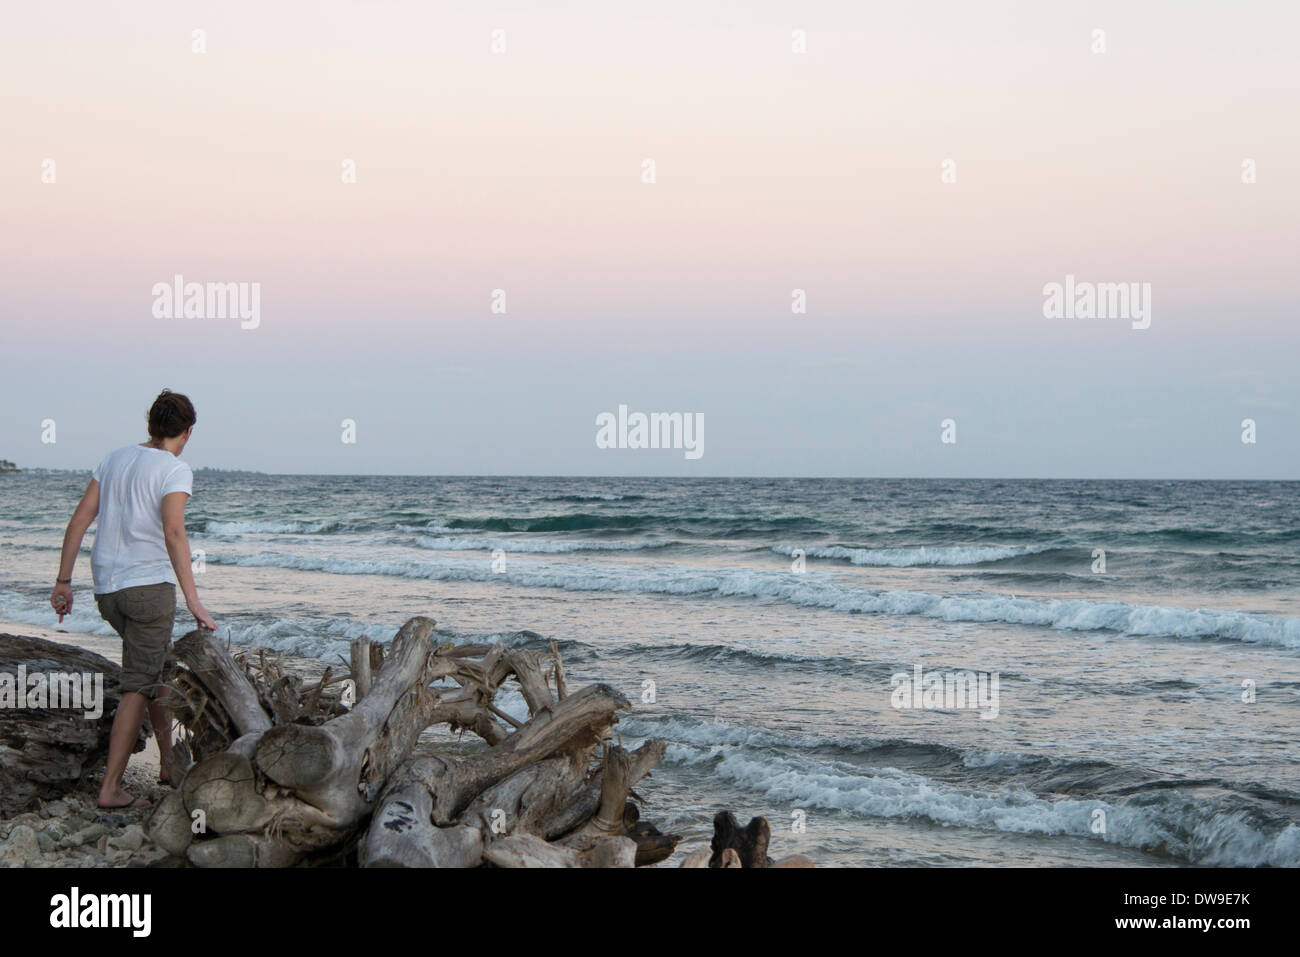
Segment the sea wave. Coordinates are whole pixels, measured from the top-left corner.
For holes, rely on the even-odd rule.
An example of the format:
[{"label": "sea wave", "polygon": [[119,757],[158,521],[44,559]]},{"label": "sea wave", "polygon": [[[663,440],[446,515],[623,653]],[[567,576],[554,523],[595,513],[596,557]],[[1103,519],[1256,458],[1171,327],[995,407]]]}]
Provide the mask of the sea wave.
[{"label": "sea wave", "polygon": [[496,539],[420,536],[415,540],[420,547],[432,550],[447,551],[494,551],[499,550],[510,553],[559,554],[593,551],[635,551],[669,547],[679,543],[668,541],[617,542],[587,541],[583,542],[537,539]]},{"label": "sea wave", "polygon": [[679,533],[730,538],[795,530],[816,531],[822,527],[820,522],[800,517],[745,515],[673,515],[608,512],[602,513],[577,512],[564,514],[509,517],[487,516],[453,518],[446,524],[453,530],[509,532],[638,531],[654,528],[662,533],[675,531]]},{"label": "sea wave", "polygon": [[494,582],[516,586],[586,591],[785,601],[795,605],[852,613],[910,615],[955,622],[996,622],[1031,625],[1074,631],[1113,631],[1133,636],[1240,641],[1300,650],[1300,619],[1272,617],[1239,611],[1139,605],[1118,601],[1025,598],[998,594],[944,595],[908,590],[874,590],[846,585],[825,574],[716,569],[663,565],[642,568],[616,565],[551,563],[542,560],[512,563],[500,573],[493,570],[490,558],[475,560],[447,558],[437,562],[365,560],[263,552],[234,556],[208,555],[208,563],[289,568],[339,574],[374,575],[428,580]]},{"label": "sea wave", "polygon": [[[975,788],[939,781],[927,775],[891,767],[864,768],[858,765],[800,757],[783,757],[724,744],[712,746],[671,743],[664,764],[694,768],[793,807],[814,807],[846,813],[855,817],[924,820],[941,825],[1023,834],[1058,835],[1103,841],[1208,866],[1300,866],[1300,829],[1293,820],[1261,810],[1255,803],[1243,808],[1239,794],[1200,800],[1191,788],[1164,787],[1135,796],[1047,797],[1019,787]],[[1099,810],[1105,814],[1105,833],[1094,833]],[[993,762],[1006,762],[1005,755],[995,755]]]},{"label": "sea wave", "polygon": [[203,531],[209,534],[232,535],[257,534],[317,534],[348,530],[349,526],[336,520],[314,521],[221,521],[209,520],[204,523]]},{"label": "sea wave", "polygon": [[546,497],[542,501],[570,503],[609,502],[624,501],[638,501],[646,499],[644,495],[628,493],[619,494],[615,493],[597,493],[595,494],[565,494]]},{"label": "sea wave", "polygon": [[806,557],[845,560],[855,565],[885,567],[947,566],[961,566],[995,562],[1050,551],[1051,546],[922,546],[911,548],[891,548],[877,549],[838,545],[806,547],[779,544],[771,546],[771,551],[793,558],[796,551],[802,551]]}]

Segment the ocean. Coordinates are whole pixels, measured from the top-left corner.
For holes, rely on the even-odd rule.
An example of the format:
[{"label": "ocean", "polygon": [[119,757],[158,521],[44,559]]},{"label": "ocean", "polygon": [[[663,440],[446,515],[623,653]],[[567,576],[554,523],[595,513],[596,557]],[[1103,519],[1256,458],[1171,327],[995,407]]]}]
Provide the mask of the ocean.
[{"label": "ocean", "polygon": [[[334,662],[360,634],[387,642],[413,614],[436,618],[442,640],[559,646],[572,688],[598,679],[615,685],[635,704],[615,728],[626,746],[659,736],[670,742],[665,761],[640,788],[644,818],[693,842],[708,839],[717,809],[770,819],[773,854],[806,853],[825,866],[1300,865],[1300,758],[1293,735],[1300,713],[1300,484],[1279,482],[287,476],[200,470],[186,518],[192,547],[202,553],[199,594],[229,640]],[[89,473],[39,471],[0,477],[0,620],[54,627],[48,599],[64,528]],[[62,629],[112,635],[94,608],[89,563],[91,528],[75,573],[76,604]],[[526,713],[513,691],[501,699],[506,711]],[[182,609],[175,634],[194,627]]]}]

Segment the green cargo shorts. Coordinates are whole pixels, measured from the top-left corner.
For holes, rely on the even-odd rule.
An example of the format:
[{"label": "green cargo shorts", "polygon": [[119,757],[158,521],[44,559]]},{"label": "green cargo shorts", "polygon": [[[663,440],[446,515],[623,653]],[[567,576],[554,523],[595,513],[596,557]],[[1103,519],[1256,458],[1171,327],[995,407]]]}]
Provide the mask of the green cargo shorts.
[{"label": "green cargo shorts", "polygon": [[96,595],[95,599],[102,616],[123,639],[121,692],[137,692],[153,700],[159,690],[172,676],[172,635],[175,613],[175,584],[167,582],[155,584],[127,587],[114,592]]}]

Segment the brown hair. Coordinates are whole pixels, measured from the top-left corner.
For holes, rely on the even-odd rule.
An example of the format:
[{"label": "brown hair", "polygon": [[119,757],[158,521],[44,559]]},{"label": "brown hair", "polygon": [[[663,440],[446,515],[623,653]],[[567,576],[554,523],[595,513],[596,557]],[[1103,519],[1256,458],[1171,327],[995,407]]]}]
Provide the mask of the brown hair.
[{"label": "brown hair", "polygon": [[164,389],[155,400],[148,413],[148,428],[151,439],[158,441],[179,436],[195,424],[197,417],[192,403],[185,395],[173,392],[169,389]]}]

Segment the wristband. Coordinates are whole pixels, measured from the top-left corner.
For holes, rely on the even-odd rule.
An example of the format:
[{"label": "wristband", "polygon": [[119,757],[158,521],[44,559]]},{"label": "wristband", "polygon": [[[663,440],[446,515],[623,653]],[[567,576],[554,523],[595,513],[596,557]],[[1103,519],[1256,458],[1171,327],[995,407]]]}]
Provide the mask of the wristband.
[{"label": "wristband", "polygon": [[56,583],[61,584],[71,584],[72,580],[71,578],[65,579],[56,577]]}]

